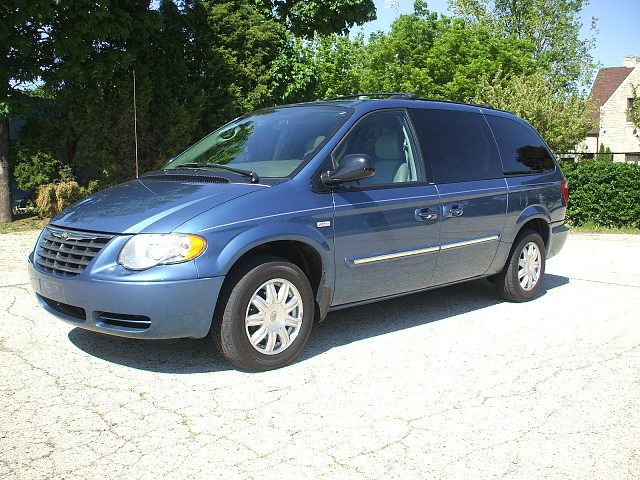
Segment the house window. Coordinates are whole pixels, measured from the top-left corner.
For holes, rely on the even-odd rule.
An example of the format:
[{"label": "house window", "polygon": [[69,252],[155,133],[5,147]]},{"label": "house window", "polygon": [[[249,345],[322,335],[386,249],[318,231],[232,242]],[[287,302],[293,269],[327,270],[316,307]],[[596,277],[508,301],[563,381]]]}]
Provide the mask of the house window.
[{"label": "house window", "polygon": [[631,122],[632,121],[631,116],[631,114],[634,110],[634,99],[632,98],[628,98],[627,101],[627,105],[626,116],[627,122]]},{"label": "house window", "polygon": [[640,153],[634,153],[632,154],[626,154],[625,157],[625,162],[630,163],[637,164],[635,165],[640,165]]}]

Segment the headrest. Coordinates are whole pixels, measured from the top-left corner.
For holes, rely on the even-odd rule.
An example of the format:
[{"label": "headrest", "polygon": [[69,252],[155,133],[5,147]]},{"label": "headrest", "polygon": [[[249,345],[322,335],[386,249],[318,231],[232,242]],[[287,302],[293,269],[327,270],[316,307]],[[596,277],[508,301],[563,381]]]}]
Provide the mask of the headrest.
[{"label": "headrest", "polygon": [[375,154],[378,159],[387,160],[393,159],[396,160],[401,158],[401,156],[397,140],[394,135],[387,135],[379,137],[376,141],[375,146]]},{"label": "headrest", "polygon": [[314,150],[324,141],[326,137],[322,135],[319,135],[315,140],[312,147],[312,150]]}]

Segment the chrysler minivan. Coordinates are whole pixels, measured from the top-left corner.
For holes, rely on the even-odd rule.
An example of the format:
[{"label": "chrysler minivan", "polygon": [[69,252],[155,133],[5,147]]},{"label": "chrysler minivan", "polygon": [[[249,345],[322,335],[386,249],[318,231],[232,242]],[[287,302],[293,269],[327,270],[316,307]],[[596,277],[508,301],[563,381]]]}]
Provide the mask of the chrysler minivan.
[{"label": "chrysler minivan", "polygon": [[302,351],[315,323],[324,319],[328,312],[483,277],[491,279],[499,295],[512,303],[531,300],[542,291],[546,260],[559,252],[566,240],[565,214],[568,200],[567,183],[546,143],[528,123],[508,112],[485,106],[421,99],[409,94],[362,94],[340,98],[264,109],[229,122],[168,162],[162,169],[87,197],[54,218],[42,232],[27,262],[32,286],[43,309],[77,327],[113,335],[143,339],[200,338],[209,336],[224,358],[243,370],[262,371],[287,365]]}]

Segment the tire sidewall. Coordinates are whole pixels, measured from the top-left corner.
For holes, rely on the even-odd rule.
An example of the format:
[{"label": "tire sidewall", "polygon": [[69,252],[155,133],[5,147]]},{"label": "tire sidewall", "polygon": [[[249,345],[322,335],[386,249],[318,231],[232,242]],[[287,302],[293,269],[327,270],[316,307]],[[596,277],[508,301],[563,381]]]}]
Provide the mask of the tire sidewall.
[{"label": "tire sidewall", "polygon": [[[305,346],[313,326],[315,309],[313,293],[305,275],[298,267],[283,260],[282,262],[271,262],[259,265],[249,271],[235,286],[233,300],[226,305],[225,316],[221,327],[231,335],[222,335],[222,338],[227,338],[234,343],[234,349],[244,357],[246,363],[253,365],[252,370],[267,370],[281,367],[293,361]],[[291,345],[281,353],[273,355],[266,355],[259,352],[253,347],[246,333],[245,318],[250,299],[258,288],[266,282],[276,278],[282,278],[291,282],[296,288],[301,296],[303,307],[303,319],[301,328],[297,336]]]},{"label": "tire sidewall", "polygon": [[[513,252],[510,262],[511,266],[510,270],[511,280],[517,291],[517,295],[526,300],[532,299],[539,295],[543,285],[546,266],[546,252],[543,240],[538,233],[529,233],[521,238]],[[531,242],[535,243],[540,251],[541,261],[540,275],[536,284],[531,290],[525,290],[520,284],[518,277],[518,266],[519,258],[525,246]]]}]

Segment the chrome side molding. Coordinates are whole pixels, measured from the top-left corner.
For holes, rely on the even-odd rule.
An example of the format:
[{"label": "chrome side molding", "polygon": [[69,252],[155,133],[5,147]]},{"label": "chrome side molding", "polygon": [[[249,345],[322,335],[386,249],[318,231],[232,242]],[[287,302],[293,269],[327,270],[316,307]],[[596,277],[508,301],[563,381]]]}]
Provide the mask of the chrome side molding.
[{"label": "chrome side molding", "polygon": [[494,241],[499,240],[500,235],[490,235],[492,236],[481,237],[473,239],[462,241],[449,243],[441,245],[440,250],[446,250],[461,247],[482,243]]},{"label": "chrome side molding", "polygon": [[396,259],[437,252],[441,250],[447,250],[462,247],[500,240],[500,234],[494,235],[475,238],[463,241],[447,243],[442,245],[431,246],[423,248],[393,252],[366,257],[350,258],[345,259],[348,266],[359,266],[383,261]]},{"label": "chrome side molding", "polygon": [[377,262],[387,260],[402,258],[417,255],[436,252],[440,249],[439,246],[432,246],[419,249],[396,252],[368,257],[364,257],[352,259],[347,259],[347,264],[351,264],[355,266]]}]

